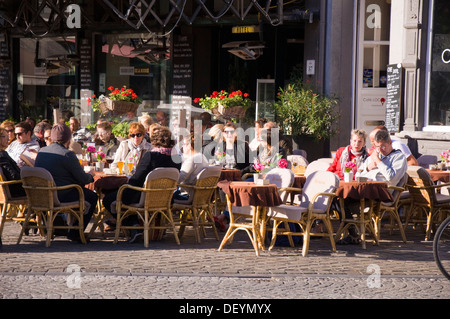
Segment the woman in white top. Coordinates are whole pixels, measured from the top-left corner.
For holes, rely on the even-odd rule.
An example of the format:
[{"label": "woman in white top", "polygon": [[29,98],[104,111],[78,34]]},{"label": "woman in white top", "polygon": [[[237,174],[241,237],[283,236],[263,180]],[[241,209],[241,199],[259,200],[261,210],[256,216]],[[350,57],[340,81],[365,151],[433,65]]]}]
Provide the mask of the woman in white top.
[{"label": "woman in white top", "polygon": [[114,161],[111,165],[112,168],[117,168],[117,162],[124,162],[126,163],[130,161],[130,158],[134,163],[134,168],[138,165],[140,160],[145,153],[151,150],[152,146],[150,143],[145,140],[145,128],[141,123],[137,122],[130,123],[129,132],[129,139],[122,141],[119,146],[116,152],[115,156]]},{"label": "woman in white top", "polygon": [[206,157],[202,154],[201,150],[197,151],[194,148],[194,133],[191,133],[190,136],[185,137],[184,141],[183,152],[184,150],[183,158],[183,162],[180,170],[179,181],[178,181],[182,190],[187,192],[189,196],[192,194],[192,189],[188,188],[183,188],[181,184],[195,185],[197,176],[198,174],[203,168],[208,166],[208,161]]}]

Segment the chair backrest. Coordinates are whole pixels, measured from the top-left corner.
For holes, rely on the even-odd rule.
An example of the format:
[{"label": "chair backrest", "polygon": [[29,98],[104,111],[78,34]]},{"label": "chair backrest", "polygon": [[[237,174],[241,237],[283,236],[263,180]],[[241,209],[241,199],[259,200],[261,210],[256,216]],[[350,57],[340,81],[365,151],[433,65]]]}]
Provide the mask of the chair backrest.
[{"label": "chair backrest", "polygon": [[[409,176],[406,172],[403,177],[400,180],[396,186],[401,187],[405,187],[406,183],[407,184]],[[399,198],[400,194],[404,191],[394,190],[392,192],[392,196],[395,202],[398,198]]]},{"label": "chair backrest", "polygon": [[429,168],[429,165],[432,164],[437,164],[438,162],[438,157],[434,155],[421,155],[421,156],[417,158],[418,165],[425,168]]},{"label": "chair backrest", "polygon": [[411,186],[424,187],[420,189],[412,187],[408,187],[408,190],[412,197],[415,204],[423,204],[428,205],[433,204],[436,200],[436,196],[435,189],[429,187],[435,185],[430,175],[426,170],[426,169],[420,166],[408,166],[407,175],[409,176],[407,184]]},{"label": "chair backrest", "polygon": [[1,183],[0,192],[0,203],[3,203],[11,199],[11,196],[8,185],[3,184],[2,182],[7,181],[7,180],[4,175],[3,172],[2,168],[0,168],[0,183]]},{"label": "chair backrest", "polygon": [[307,152],[305,150],[301,149],[297,149],[293,150],[293,155],[300,155],[304,157],[306,160],[307,158]]},{"label": "chair backrest", "polygon": [[[301,207],[308,208],[309,203],[314,198],[316,194],[321,193],[334,193],[339,185],[339,180],[338,176],[334,173],[326,171],[317,171],[310,174],[307,178],[304,186],[302,190],[302,193],[300,205]],[[314,203],[314,209],[321,212],[326,212],[326,211],[331,203],[330,197],[324,196],[318,196]]]},{"label": "chair backrest", "polygon": [[206,205],[210,204],[221,173],[222,168],[219,166],[207,166],[200,171],[197,176],[197,180],[195,186],[198,187],[205,187],[205,189],[195,189],[194,193],[192,197],[192,206],[199,206]]},{"label": "chair backrest", "polygon": [[319,171],[326,171],[329,167],[331,163],[322,159],[318,159],[310,163],[309,164],[306,169],[304,175],[307,176],[308,176],[314,172]]},{"label": "chair backrest", "polygon": [[34,208],[44,210],[50,210],[57,206],[61,206],[56,191],[52,189],[36,189],[33,187],[46,187],[51,188],[56,187],[52,176],[49,171],[43,168],[39,167],[31,167],[25,166],[21,168],[21,177],[22,183],[28,198],[30,208]]},{"label": "chair backrest", "polygon": [[275,184],[278,188],[282,188],[289,187],[293,185],[295,176],[293,172],[292,171],[288,169],[279,168],[274,168],[267,173],[266,172],[265,179],[269,180],[270,185],[271,184]]},{"label": "chair backrest", "polygon": [[161,168],[156,168],[147,174],[146,179],[144,183],[144,188],[154,190],[150,192],[142,192],[138,206],[143,208],[146,204],[146,208],[151,209],[163,209],[168,208],[170,204],[173,196],[173,193],[177,186],[179,175],[179,171],[177,168],[169,167],[159,167]]}]

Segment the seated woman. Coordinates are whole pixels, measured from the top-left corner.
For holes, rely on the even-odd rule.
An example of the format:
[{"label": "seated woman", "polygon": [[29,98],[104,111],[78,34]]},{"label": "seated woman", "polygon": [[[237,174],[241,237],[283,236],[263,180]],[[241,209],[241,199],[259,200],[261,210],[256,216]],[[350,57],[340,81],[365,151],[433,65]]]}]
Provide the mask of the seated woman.
[{"label": "seated woman", "polygon": [[[208,161],[204,155],[200,152],[196,151],[194,148],[195,137],[193,132],[191,132],[190,136],[185,137],[184,141],[183,152],[183,162],[180,170],[180,174],[178,182],[180,185],[181,191],[185,191],[188,197],[192,195],[192,188],[183,188],[182,185],[195,185],[197,175],[203,168],[208,166]],[[187,199],[179,195],[178,191],[174,195],[174,199]]]},{"label": "seated woman", "polygon": [[130,124],[129,131],[129,139],[125,140],[120,143],[115,155],[114,161],[111,165],[111,168],[117,168],[117,162],[127,162],[131,157],[134,161],[134,166],[137,167],[145,153],[149,151],[153,146],[145,140],[145,128],[140,122],[134,122]]},{"label": "seated woman", "polygon": [[117,150],[119,146],[119,142],[112,132],[112,126],[106,121],[102,121],[97,123],[97,130],[95,135],[93,139],[96,146],[102,146],[103,150],[107,156],[114,154]]},{"label": "seated woman", "polygon": [[[130,177],[128,184],[134,186],[143,187],[147,174],[156,168],[161,167],[174,167],[180,170],[181,166],[181,157],[173,153],[172,149],[176,143],[172,138],[172,134],[168,127],[159,127],[154,130],[151,136],[151,143],[153,146],[152,150],[144,154],[137,167],[134,175]],[[140,192],[130,189],[126,189],[123,193],[122,202],[128,205],[134,203],[138,203],[140,199]],[[104,207],[116,218],[112,211],[111,206],[116,199],[117,195],[117,191],[105,195],[103,202]],[[133,231],[131,235],[130,243],[134,243],[140,238],[142,238],[142,230],[137,231]],[[125,225],[136,225],[138,221],[136,216],[131,216],[123,221]]]},{"label": "seated woman", "polygon": [[224,128],[223,135],[224,133],[224,140],[221,146],[219,142],[219,146],[225,153],[225,161],[227,165],[241,170],[241,174],[244,174],[244,170],[250,166],[249,152],[249,147],[247,142],[242,140],[238,141],[237,136],[236,128],[235,124],[231,123],[227,123]]},{"label": "seated woman", "polygon": [[344,174],[345,163],[352,161],[356,162],[356,167],[361,166],[368,156],[368,153],[366,149],[366,143],[367,133],[363,130],[359,129],[355,129],[351,131],[350,145],[339,148],[336,153],[336,155],[332,163],[328,169],[328,171],[336,173],[340,179],[344,179],[343,172]]}]

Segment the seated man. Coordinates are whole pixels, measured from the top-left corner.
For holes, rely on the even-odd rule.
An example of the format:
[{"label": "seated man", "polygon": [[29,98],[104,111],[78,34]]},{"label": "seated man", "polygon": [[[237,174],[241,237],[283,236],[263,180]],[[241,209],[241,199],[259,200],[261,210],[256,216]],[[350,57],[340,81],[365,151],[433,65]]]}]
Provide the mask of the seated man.
[{"label": "seated man", "polygon": [[94,136],[93,140],[96,146],[102,146],[104,151],[107,156],[114,154],[119,146],[119,142],[112,132],[112,126],[108,123],[110,122],[102,121],[97,123],[97,131]]},{"label": "seated man", "polygon": [[407,161],[405,156],[399,149],[394,149],[392,141],[388,131],[386,130],[379,130],[374,137],[374,142],[375,150],[365,162],[364,161],[362,176],[368,177],[373,180],[386,181],[389,185],[396,186],[407,171]]},{"label": "seated man", "polygon": [[[83,218],[84,228],[86,228],[96,207],[98,197],[96,193],[84,187],[85,185],[94,182],[93,173],[85,173],[74,153],[68,149],[71,141],[71,130],[64,124],[55,124],[51,131],[51,144],[41,149],[36,159],[35,167],[42,167],[49,171],[53,178],[56,186],[63,186],[73,184],[77,184],[82,187],[85,199],[90,205],[88,212],[84,214]],[[68,190],[58,191],[58,197],[61,202],[71,202],[76,201],[80,198],[78,192],[74,187]],[[68,239],[75,241],[80,242],[80,238],[78,230],[71,229],[67,234]]]},{"label": "seated man", "polygon": [[16,139],[8,146],[6,150],[10,156],[17,164],[20,168],[24,166],[33,166],[35,157],[40,149],[39,145],[37,141],[32,140],[32,130],[30,125],[26,122],[21,122],[15,125],[15,131]]},{"label": "seated man", "polygon": [[82,144],[86,142],[90,142],[92,137],[92,135],[88,129],[84,128],[79,128],[81,127],[80,123],[78,119],[72,116],[69,120],[71,133],[74,141],[79,143]]},{"label": "seated man", "polygon": [[[396,149],[400,150],[406,157],[408,166],[409,165],[418,165],[417,159],[414,156],[408,146],[395,136],[391,136],[392,144],[393,148]],[[387,132],[387,128],[383,125],[379,126],[378,126],[369,134],[369,138],[371,142],[372,146],[372,147],[369,151],[369,155],[373,152],[375,148],[374,143],[374,137],[376,133],[380,130],[386,130]]]}]

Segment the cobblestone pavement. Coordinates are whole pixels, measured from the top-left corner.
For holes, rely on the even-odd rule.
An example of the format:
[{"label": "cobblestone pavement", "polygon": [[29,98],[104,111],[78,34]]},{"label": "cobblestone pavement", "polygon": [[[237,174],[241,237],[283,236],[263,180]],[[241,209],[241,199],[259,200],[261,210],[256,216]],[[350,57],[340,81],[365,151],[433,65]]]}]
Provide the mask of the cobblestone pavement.
[{"label": "cobblestone pavement", "polygon": [[369,242],[365,251],[358,245],[338,246],[338,251],[332,254],[328,239],[315,239],[311,241],[308,257],[301,257],[301,247],[276,247],[271,251],[264,251],[257,258],[244,232],[238,232],[232,244],[225,247],[223,251],[218,252],[219,243],[209,230],[202,244],[195,243],[192,231],[186,231],[179,247],[169,231],[161,241],[151,242],[148,250],[141,244],[128,244],[123,239],[115,246],[112,241],[113,232],[105,238],[96,232],[88,245],[71,243],[63,237],[56,237],[50,247],[46,248],[44,238],[37,236],[24,236],[21,244],[15,245],[21,226],[9,221],[5,227],[0,255],[0,299],[132,299],[136,298],[191,299],[303,299],[307,298],[348,299],[389,299],[393,298],[420,299],[450,299],[450,282],[441,275],[434,262],[431,242],[423,241],[424,235],[420,230],[409,228],[406,233],[408,242],[403,243],[398,232],[391,235],[384,229],[379,247]]}]

